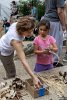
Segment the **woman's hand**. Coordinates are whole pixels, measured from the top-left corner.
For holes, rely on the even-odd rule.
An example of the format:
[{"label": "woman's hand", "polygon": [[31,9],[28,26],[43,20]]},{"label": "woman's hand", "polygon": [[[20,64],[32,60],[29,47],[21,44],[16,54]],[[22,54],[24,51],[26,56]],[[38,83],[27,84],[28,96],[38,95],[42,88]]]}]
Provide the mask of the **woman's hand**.
[{"label": "woman's hand", "polygon": [[35,76],[33,79],[34,86],[37,88],[39,88],[43,85],[42,84],[39,79]]}]

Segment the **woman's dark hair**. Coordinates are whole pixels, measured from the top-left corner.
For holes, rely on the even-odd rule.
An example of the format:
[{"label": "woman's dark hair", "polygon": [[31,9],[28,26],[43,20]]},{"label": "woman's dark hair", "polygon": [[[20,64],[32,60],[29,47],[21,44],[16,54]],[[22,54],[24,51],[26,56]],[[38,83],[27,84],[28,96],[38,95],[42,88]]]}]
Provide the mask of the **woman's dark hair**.
[{"label": "woman's dark hair", "polygon": [[17,3],[15,1],[11,1],[13,2],[11,3],[15,5]]},{"label": "woman's dark hair", "polygon": [[38,29],[39,31],[39,27],[43,25],[47,26],[46,27],[46,29],[50,29],[50,22],[47,20],[44,19],[40,21],[38,25]]},{"label": "woman's dark hair", "polygon": [[22,32],[28,31],[34,28],[35,24],[35,20],[32,18],[28,16],[24,16],[26,17],[21,17],[18,21],[16,27],[16,31],[17,29],[18,34],[22,34]]}]

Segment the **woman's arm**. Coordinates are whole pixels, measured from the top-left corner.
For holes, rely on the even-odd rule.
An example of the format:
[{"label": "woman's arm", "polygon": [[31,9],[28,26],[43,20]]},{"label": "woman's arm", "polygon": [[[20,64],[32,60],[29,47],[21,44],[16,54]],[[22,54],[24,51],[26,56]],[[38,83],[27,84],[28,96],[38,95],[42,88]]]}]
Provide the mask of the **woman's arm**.
[{"label": "woman's arm", "polygon": [[30,67],[26,59],[22,46],[22,42],[16,41],[17,40],[13,40],[12,39],[11,44],[15,49],[19,58],[25,69],[33,79],[34,83],[37,87],[39,87],[38,83],[39,81],[37,77],[35,76]]}]

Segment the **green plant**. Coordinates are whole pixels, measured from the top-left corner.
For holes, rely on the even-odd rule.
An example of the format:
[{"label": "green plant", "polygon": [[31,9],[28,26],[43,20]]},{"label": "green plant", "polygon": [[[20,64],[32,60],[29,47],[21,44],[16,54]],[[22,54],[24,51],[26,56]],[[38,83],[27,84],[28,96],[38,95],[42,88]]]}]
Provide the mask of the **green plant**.
[{"label": "green plant", "polygon": [[42,19],[41,18],[45,13],[45,8],[44,4],[40,4],[40,2],[37,7],[38,11],[38,20]]},{"label": "green plant", "polygon": [[30,9],[27,2],[23,1],[25,2],[21,1],[20,0],[19,7],[19,13],[23,15],[23,16],[31,14],[30,13]]},{"label": "green plant", "polygon": [[23,16],[28,15],[29,15],[31,11],[30,4],[31,4],[36,7],[37,7],[38,11],[38,19],[39,21],[44,14],[45,12],[45,6],[44,2],[41,2],[37,0],[29,0],[25,1],[21,0],[19,2],[19,13],[23,15]]}]

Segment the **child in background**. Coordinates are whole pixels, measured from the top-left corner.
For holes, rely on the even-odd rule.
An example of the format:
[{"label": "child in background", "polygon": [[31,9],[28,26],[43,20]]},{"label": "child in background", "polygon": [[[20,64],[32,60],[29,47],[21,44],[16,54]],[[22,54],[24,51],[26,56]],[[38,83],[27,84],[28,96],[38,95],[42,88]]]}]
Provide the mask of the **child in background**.
[{"label": "child in background", "polygon": [[51,36],[47,33],[49,33],[50,25],[49,21],[45,20],[41,20],[38,25],[38,31],[39,35],[35,38],[33,42],[34,44],[34,51],[37,56],[37,58],[34,71],[37,72],[48,70],[54,67],[53,66],[52,64],[53,62],[53,54],[49,52],[51,51],[56,53],[58,50],[56,43],[56,39],[55,41],[54,37]]},{"label": "child in background", "polygon": [[6,34],[10,26],[10,24],[7,20],[6,18],[3,22],[3,27],[5,31]]}]

